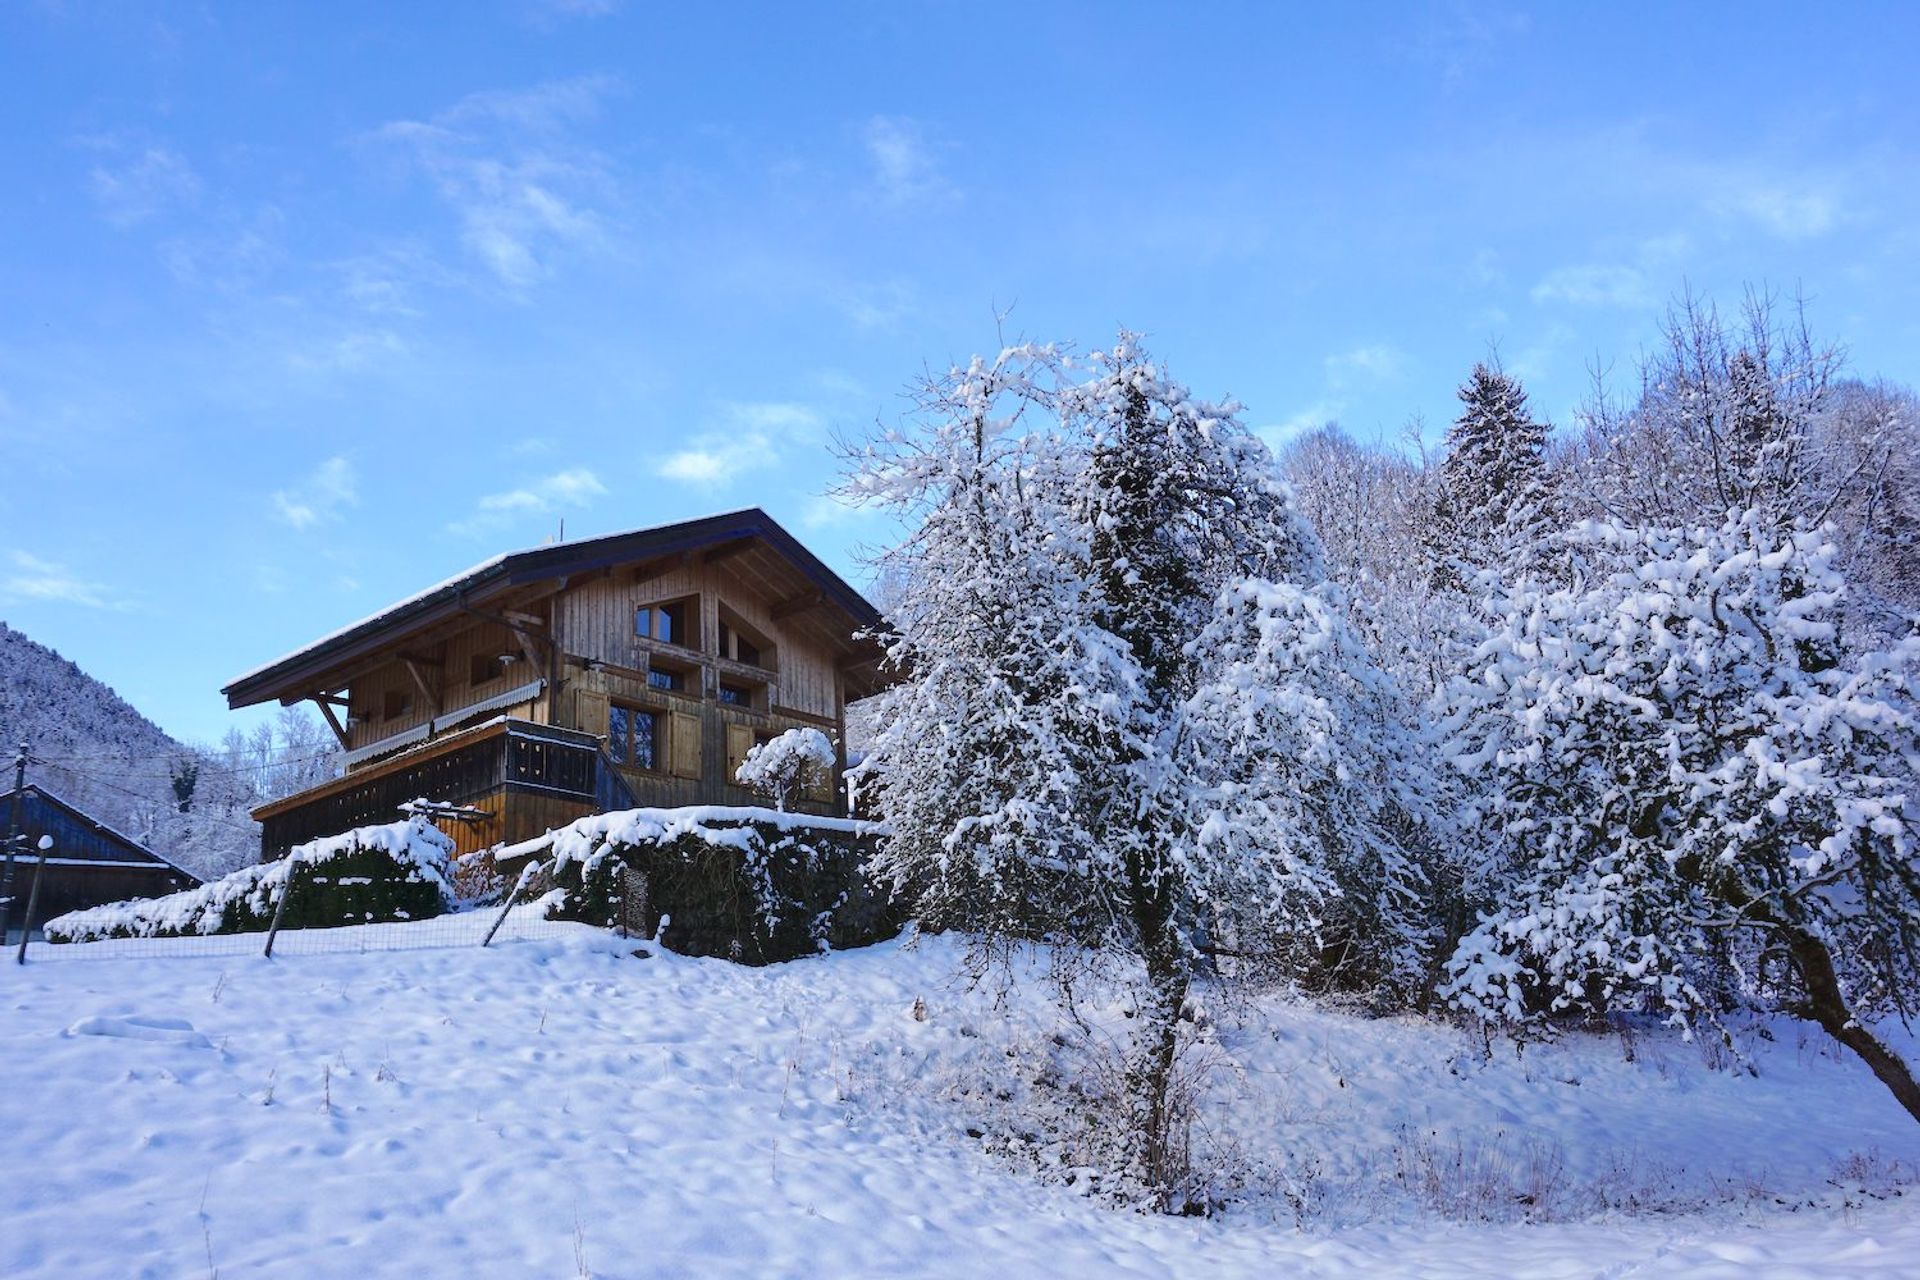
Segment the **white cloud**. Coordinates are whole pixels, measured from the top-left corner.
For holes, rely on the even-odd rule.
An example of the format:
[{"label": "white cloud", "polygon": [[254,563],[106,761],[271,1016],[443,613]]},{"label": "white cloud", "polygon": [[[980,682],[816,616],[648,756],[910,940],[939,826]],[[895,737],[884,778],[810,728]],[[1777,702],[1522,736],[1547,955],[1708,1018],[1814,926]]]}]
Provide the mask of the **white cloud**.
[{"label": "white cloud", "polygon": [[116,165],[102,164],[93,167],[89,175],[91,191],[107,219],[118,227],[128,228],[176,204],[191,204],[199,198],[201,181],[189,162],[177,152],[163,146],[149,146],[140,150],[137,156]]},{"label": "white cloud", "polygon": [[1771,234],[1783,239],[1803,239],[1823,235],[1835,225],[1838,215],[1835,198],[1826,193],[1809,190],[1791,190],[1781,187],[1761,187],[1746,192],[1732,203],[1735,209],[1756,221]]},{"label": "white cloud", "polygon": [[15,571],[0,581],[0,595],[16,601],[31,600],[64,603],[99,609],[126,609],[127,605],[113,597],[105,585],[80,578],[65,566],[39,558],[23,550],[14,550],[10,558]]},{"label": "white cloud", "polygon": [[951,194],[952,189],[939,172],[918,123],[903,117],[874,116],[865,125],[864,141],[873,172],[874,185],[883,203],[898,206]]},{"label": "white cloud", "polygon": [[276,491],[271,497],[281,518],[296,529],[304,529],[336,517],[342,509],[356,504],[358,500],[356,471],[351,461],[343,456],[335,456],[324,461],[304,484],[298,487]]},{"label": "white cloud", "polygon": [[1253,432],[1277,452],[1297,437],[1336,421],[1345,405],[1341,400],[1322,397],[1281,422],[1255,427]]},{"label": "white cloud", "polygon": [[399,335],[387,328],[350,332],[289,354],[287,360],[295,368],[315,372],[360,372],[393,357],[405,355],[408,350],[407,344]]},{"label": "white cloud", "polygon": [[519,290],[549,275],[555,257],[566,250],[591,248],[605,242],[604,218],[591,204],[610,186],[603,157],[572,138],[574,126],[595,116],[616,82],[599,76],[547,83],[524,91],[496,91],[472,94],[427,121],[391,121],[374,132],[372,139],[398,149],[432,181],[439,196],[458,216],[461,244],[498,282]]},{"label": "white cloud", "polygon": [[852,504],[833,494],[824,494],[810,498],[800,516],[803,527],[812,530],[838,527],[875,518],[879,513],[877,508]]},{"label": "white cloud", "polygon": [[1358,347],[1346,352],[1328,356],[1324,362],[1329,382],[1336,387],[1346,386],[1356,381],[1377,381],[1398,377],[1405,367],[1405,354],[1389,344],[1373,344]]},{"label": "white cloud", "polygon": [[698,435],[690,446],[665,458],[655,470],[662,478],[702,488],[726,488],[738,475],[779,465],[786,445],[815,438],[822,423],[818,414],[806,406],[789,402],[732,403],[723,409],[724,427]]},{"label": "white cloud", "polygon": [[1632,266],[1588,264],[1558,268],[1548,273],[1530,292],[1535,303],[1562,301],[1578,305],[1616,306],[1634,308],[1649,308],[1655,303],[1644,273]]},{"label": "white cloud", "polygon": [[586,506],[609,491],[592,469],[581,467],[558,472],[516,489],[481,497],[470,515],[447,526],[450,532],[469,536],[482,534],[508,525],[522,516],[554,513]]}]

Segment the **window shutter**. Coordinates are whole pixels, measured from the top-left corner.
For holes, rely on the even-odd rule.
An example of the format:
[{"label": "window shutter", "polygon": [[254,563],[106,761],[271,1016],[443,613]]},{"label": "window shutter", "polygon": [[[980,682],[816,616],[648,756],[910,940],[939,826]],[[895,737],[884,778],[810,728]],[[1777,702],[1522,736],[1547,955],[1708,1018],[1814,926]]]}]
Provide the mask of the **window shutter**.
[{"label": "window shutter", "polygon": [[696,715],[675,712],[670,715],[669,744],[673,774],[680,778],[698,779],[701,775],[701,742],[700,721]]},{"label": "window shutter", "polygon": [[609,732],[609,699],[606,693],[578,689],[575,694],[575,721],[573,727],[585,733],[603,737]]},{"label": "window shutter", "polygon": [[754,745],[754,734],[751,726],[730,724],[726,726],[727,742],[727,775],[724,781],[730,785],[740,785],[737,780],[737,772]]}]

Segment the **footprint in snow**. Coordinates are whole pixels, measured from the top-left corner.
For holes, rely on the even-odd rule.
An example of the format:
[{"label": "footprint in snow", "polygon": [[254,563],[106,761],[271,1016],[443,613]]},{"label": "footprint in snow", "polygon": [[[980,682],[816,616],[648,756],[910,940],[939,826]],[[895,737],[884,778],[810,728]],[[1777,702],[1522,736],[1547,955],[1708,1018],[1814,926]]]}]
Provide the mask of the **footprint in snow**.
[{"label": "footprint in snow", "polygon": [[65,1036],[97,1036],[184,1045],[192,1047],[211,1047],[210,1042],[185,1019],[142,1016],[131,1017],[95,1016],[81,1019],[66,1029]]}]

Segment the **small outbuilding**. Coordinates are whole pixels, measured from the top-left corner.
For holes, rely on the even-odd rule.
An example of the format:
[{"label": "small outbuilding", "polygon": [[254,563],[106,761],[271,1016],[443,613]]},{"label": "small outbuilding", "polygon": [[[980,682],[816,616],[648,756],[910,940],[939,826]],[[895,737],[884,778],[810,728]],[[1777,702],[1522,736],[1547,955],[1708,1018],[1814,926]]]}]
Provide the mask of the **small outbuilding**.
[{"label": "small outbuilding", "polygon": [[35,924],[72,911],[130,899],[156,897],[199,885],[201,879],[31,782],[25,788],[0,793],[0,838],[4,838],[17,798],[20,828],[26,837],[13,859],[8,924],[17,929],[24,916],[39,860],[37,846],[44,835],[54,842],[39,873],[47,877],[39,887]]}]

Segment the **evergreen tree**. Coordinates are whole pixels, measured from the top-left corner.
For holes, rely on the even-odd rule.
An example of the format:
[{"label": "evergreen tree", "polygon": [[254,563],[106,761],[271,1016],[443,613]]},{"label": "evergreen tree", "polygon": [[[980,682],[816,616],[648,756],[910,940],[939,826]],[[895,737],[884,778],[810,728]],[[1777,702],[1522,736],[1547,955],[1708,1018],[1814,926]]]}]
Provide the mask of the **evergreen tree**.
[{"label": "evergreen tree", "polygon": [[1498,565],[1529,553],[1550,517],[1551,494],[1546,462],[1547,426],[1532,419],[1522,385],[1495,365],[1478,363],[1457,393],[1464,409],[1448,431],[1428,549],[1439,584],[1459,590],[1477,569]]}]

